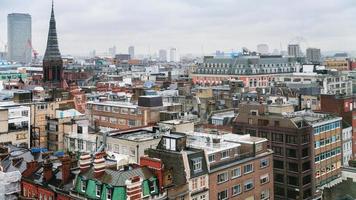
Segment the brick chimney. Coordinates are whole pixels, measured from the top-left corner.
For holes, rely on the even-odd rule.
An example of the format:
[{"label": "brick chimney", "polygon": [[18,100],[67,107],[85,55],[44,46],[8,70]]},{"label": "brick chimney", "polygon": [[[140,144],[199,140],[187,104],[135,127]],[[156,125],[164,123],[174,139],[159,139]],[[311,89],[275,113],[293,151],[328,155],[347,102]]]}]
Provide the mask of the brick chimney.
[{"label": "brick chimney", "polygon": [[79,163],[80,167],[81,174],[82,173],[83,173],[89,170],[90,169],[91,161],[91,156],[87,153],[83,153],[80,157]]},{"label": "brick chimney", "polygon": [[94,177],[96,178],[100,177],[104,174],[106,165],[105,164],[105,160],[104,156],[107,154],[104,152],[100,152],[95,154],[94,165]]},{"label": "brick chimney", "polygon": [[60,158],[62,164],[61,168],[62,172],[62,182],[63,184],[68,183],[69,179],[70,179],[71,171],[71,158],[68,156],[64,156]]},{"label": "brick chimney", "polygon": [[43,177],[45,182],[46,180],[46,182],[50,180],[52,178],[53,174],[52,168],[53,166],[52,162],[50,160],[46,160],[45,162],[44,160],[43,167]]},{"label": "brick chimney", "polygon": [[31,162],[27,162],[26,165],[26,170],[23,172],[23,176],[26,177],[34,173],[36,169],[37,169],[39,165],[37,161],[29,161]]}]

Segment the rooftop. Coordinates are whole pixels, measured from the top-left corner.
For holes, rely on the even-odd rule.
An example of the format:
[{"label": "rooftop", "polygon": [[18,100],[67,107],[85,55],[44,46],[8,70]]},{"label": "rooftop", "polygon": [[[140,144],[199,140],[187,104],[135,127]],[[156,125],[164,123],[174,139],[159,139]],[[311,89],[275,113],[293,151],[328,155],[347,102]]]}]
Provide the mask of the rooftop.
[{"label": "rooftop", "polygon": [[198,149],[202,149],[206,150],[208,154],[214,153],[234,148],[241,146],[242,145],[235,142],[232,142],[224,140],[220,135],[215,135],[206,133],[192,132],[191,133],[187,133],[187,146]]}]

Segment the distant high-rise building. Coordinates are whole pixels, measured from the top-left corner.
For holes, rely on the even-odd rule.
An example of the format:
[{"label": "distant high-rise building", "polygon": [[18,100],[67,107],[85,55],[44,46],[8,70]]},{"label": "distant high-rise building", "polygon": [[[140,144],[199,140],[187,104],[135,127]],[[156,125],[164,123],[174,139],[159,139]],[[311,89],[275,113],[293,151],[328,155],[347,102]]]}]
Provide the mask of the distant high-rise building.
[{"label": "distant high-rise building", "polygon": [[258,44],[257,47],[257,52],[263,55],[269,54],[269,48],[267,44]]},{"label": "distant high-rise building", "polygon": [[172,62],[176,62],[177,61],[176,48],[171,48],[170,51],[170,61]]},{"label": "distant high-rise building", "polygon": [[47,45],[45,53],[43,60],[43,79],[44,85],[50,88],[61,88],[64,86],[63,83],[63,62],[59,49],[57,36],[56,25],[55,17],[54,13],[53,4],[52,5],[51,16],[49,26],[49,30],[48,34]]},{"label": "distant high-rise building", "polygon": [[130,46],[128,49],[128,53],[129,53],[131,59],[133,59],[135,55],[135,50],[134,46]]},{"label": "distant high-rise building", "polygon": [[109,50],[109,55],[113,57],[115,57],[116,53],[116,46],[112,46],[114,47],[110,47]]},{"label": "distant high-rise building", "polygon": [[159,60],[162,61],[166,62],[167,60],[167,51],[163,49],[159,50]]},{"label": "distant high-rise building", "polygon": [[321,53],[320,49],[316,48],[310,48],[306,49],[306,56],[308,63],[310,63],[317,64],[321,62]]},{"label": "distant high-rise building", "polygon": [[289,45],[288,46],[288,55],[294,57],[301,57],[301,53],[299,44],[291,44]]},{"label": "distant high-rise building", "polygon": [[32,38],[31,31],[32,33],[31,22],[31,17],[29,14],[13,13],[8,15],[7,19],[8,27],[8,57],[10,61],[13,61],[27,64],[31,62],[31,54]]}]

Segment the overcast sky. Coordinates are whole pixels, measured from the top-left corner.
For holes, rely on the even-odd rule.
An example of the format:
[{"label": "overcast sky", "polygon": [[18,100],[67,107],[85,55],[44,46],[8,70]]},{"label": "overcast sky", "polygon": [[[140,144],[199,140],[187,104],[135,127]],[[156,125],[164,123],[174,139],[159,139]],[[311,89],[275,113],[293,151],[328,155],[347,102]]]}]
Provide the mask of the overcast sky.
[{"label": "overcast sky", "polygon": [[[180,53],[211,53],[217,50],[229,51],[233,49],[237,50],[245,47],[254,50],[259,43],[267,43],[271,49],[286,49],[287,44],[299,40],[303,46],[317,47],[325,51],[334,50],[340,50],[351,51],[356,50],[356,0],[299,0],[295,1],[285,0],[56,0],[55,5],[55,11],[60,50],[64,54],[77,54],[86,55],[95,48],[98,53],[107,52],[109,47],[115,45],[118,52],[127,53],[128,45],[134,45],[137,53],[153,53],[162,48],[176,47]],[[32,15],[32,41],[34,48],[43,54],[46,44],[50,14],[50,0],[0,0],[0,50],[2,50],[7,39],[7,14],[15,12],[28,13]],[[305,39],[295,39],[301,37]]]}]

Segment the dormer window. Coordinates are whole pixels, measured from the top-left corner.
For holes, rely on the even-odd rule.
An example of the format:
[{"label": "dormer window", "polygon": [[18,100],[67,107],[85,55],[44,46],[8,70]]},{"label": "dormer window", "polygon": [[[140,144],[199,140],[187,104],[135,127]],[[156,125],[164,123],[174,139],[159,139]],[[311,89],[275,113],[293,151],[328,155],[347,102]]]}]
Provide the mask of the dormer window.
[{"label": "dormer window", "polygon": [[81,191],[84,192],[86,191],[86,181],[82,180],[81,183]]},{"label": "dormer window", "polygon": [[100,197],[101,192],[101,188],[100,185],[96,185],[96,196],[99,197]]},{"label": "dormer window", "polygon": [[198,172],[202,171],[202,158],[194,158],[196,159],[192,159],[192,164],[193,170],[195,173]]},{"label": "dormer window", "polygon": [[111,200],[112,198],[112,191],[109,187],[107,190],[107,200]]},{"label": "dormer window", "polygon": [[163,145],[166,150],[169,150],[176,151],[176,139],[170,138],[163,138]]},{"label": "dormer window", "polygon": [[229,157],[229,151],[227,150],[223,151],[221,153],[221,159],[225,159]]}]

